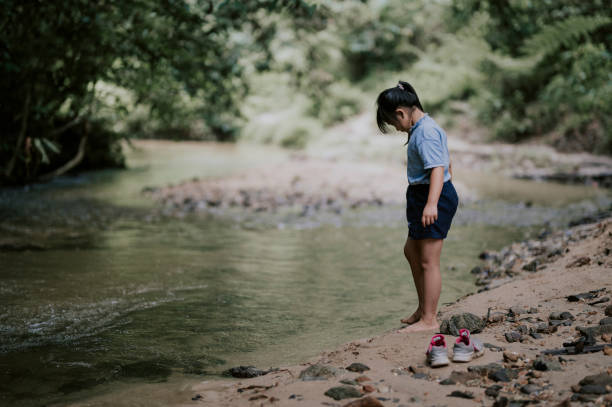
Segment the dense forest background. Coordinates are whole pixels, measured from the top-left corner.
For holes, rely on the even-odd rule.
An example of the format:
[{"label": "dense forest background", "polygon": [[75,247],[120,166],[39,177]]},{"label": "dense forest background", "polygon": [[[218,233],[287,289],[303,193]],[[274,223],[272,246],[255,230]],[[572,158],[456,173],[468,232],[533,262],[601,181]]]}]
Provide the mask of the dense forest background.
[{"label": "dense forest background", "polygon": [[452,113],[460,100],[490,132],[491,138],[512,142],[535,138],[564,150],[612,154],[612,8],[604,0],[511,0],[504,2],[489,0],[408,1],[400,0],[250,0],[190,0],[86,1],[0,0],[0,130],[0,184],[19,184],[47,180],[71,170],[125,165],[119,143],[124,138],[157,138],[232,141],[241,139],[276,144],[289,148],[303,148],[324,129],[373,107],[374,96],[383,88],[393,86],[399,78],[414,84],[427,110]]}]

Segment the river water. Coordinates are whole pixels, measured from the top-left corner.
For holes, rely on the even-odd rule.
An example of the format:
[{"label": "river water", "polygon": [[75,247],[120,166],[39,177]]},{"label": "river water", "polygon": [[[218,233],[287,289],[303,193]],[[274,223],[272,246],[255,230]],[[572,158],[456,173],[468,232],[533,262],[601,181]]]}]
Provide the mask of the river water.
[{"label": "river water", "polygon": [[[98,171],[59,178],[50,184],[0,191],[1,230],[6,242],[0,251],[0,404],[26,406],[55,405],[160,405],[190,401],[189,383],[219,378],[222,371],[233,366],[250,364],[263,368],[294,364],[347,341],[380,333],[400,326],[398,320],[412,311],[416,304],[415,291],[402,250],[406,229],[402,207],[361,209],[340,215],[325,214],[307,219],[296,216],[282,219],[270,215],[234,216],[189,215],[181,219],[161,216],[140,192],[144,186],[159,186],[194,177],[216,177],[288,159],[286,152],[268,147],[143,141],[127,153],[129,169]],[[458,176],[482,195],[482,199],[460,208],[442,255],[443,289],[441,303],[450,302],[475,289],[469,270],[478,263],[477,256],[483,249],[495,249],[538,232],[546,222],[560,227],[570,220],[610,206],[610,193],[592,188],[496,179],[461,171]]]}]

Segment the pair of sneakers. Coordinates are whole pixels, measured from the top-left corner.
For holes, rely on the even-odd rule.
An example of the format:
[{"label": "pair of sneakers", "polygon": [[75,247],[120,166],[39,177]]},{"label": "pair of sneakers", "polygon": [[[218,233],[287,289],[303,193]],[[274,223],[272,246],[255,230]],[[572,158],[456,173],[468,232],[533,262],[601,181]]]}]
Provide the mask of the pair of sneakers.
[{"label": "pair of sneakers", "polygon": [[[469,330],[465,329],[461,329],[453,347],[453,362],[470,362],[473,358],[481,356],[484,352],[483,344],[477,339],[471,338]],[[437,334],[432,337],[430,344],[426,353],[427,361],[431,367],[437,367],[449,365],[448,351],[446,346],[445,337],[441,334]]]}]

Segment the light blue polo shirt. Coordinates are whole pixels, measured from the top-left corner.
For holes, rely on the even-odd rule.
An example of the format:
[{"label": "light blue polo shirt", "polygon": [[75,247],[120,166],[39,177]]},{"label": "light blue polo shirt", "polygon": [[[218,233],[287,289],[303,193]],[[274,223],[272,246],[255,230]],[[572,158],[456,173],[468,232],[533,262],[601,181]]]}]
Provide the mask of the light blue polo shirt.
[{"label": "light blue polo shirt", "polygon": [[444,167],[444,182],[450,180],[449,165],[449,154],[447,144],[447,138],[443,129],[425,112],[425,116],[418,120],[411,128],[411,134],[407,148],[407,171],[408,181],[410,185],[421,184],[429,184],[430,180],[430,173],[432,168],[442,166]]}]

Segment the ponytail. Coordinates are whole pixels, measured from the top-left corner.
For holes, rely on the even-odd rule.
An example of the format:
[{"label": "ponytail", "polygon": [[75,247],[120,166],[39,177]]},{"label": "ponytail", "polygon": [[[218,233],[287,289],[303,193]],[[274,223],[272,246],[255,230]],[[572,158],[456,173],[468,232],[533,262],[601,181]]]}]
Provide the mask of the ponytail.
[{"label": "ponytail", "polygon": [[407,82],[403,81],[399,81],[397,86],[385,90],[380,93],[377,99],[377,123],[379,130],[383,133],[388,133],[387,124],[393,124],[396,120],[395,112],[398,106],[412,107],[416,107],[423,111],[424,109],[414,88]]}]

